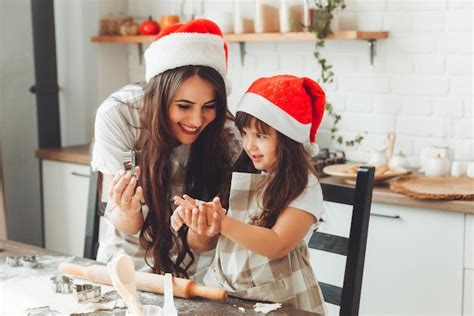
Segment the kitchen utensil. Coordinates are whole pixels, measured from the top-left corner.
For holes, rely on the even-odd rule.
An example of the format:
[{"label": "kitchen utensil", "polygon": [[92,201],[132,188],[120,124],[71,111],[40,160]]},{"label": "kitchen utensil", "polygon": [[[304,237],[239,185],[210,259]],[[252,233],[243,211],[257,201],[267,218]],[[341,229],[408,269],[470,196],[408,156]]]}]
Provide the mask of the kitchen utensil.
[{"label": "kitchen utensil", "polygon": [[135,267],[132,259],[128,255],[121,254],[108,263],[107,267],[114,287],[125,302],[131,314],[138,316],[144,316],[142,306],[138,300],[136,283],[135,276]]},{"label": "kitchen utensil", "polygon": [[391,159],[393,155],[393,151],[395,143],[396,137],[395,133],[388,133],[387,136],[388,140],[386,154],[386,160],[388,163]]},{"label": "kitchen utensil", "polygon": [[50,278],[51,282],[51,287],[54,293],[57,293],[68,294],[73,292],[73,279],[66,276],[55,276]]},{"label": "kitchen utensil", "polygon": [[[340,164],[336,165],[332,165],[324,167],[323,172],[329,175],[344,178],[347,183],[354,184],[357,177],[357,173],[358,169],[363,164]],[[374,176],[374,183],[379,183],[390,179],[409,174],[411,172],[405,168],[401,168],[393,170],[389,169],[385,164],[381,166],[377,167]]]},{"label": "kitchen utensil", "polygon": [[474,200],[474,179],[465,177],[438,177],[416,176],[408,176],[398,179],[390,184],[390,189],[395,192],[419,199],[442,200]]},{"label": "kitchen utensil", "polygon": [[454,161],[451,166],[451,176],[457,177],[464,176],[466,173],[466,165],[464,162],[460,161]]},{"label": "kitchen utensil", "polygon": [[[174,283],[173,292],[175,296],[186,298],[198,296],[212,300],[225,300],[227,297],[227,292],[223,289],[198,285],[194,281],[186,279],[174,277],[173,279]],[[98,265],[85,266],[69,263],[63,263],[59,265],[59,271],[66,274],[83,278],[95,283],[112,285],[112,282],[108,272],[107,267]],[[161,275],[143,272],[135,272],[135,278],[138,289],[144,291],[163,294],[164,275]]]},{"label": "kitchen utensil", "polygon": [[425,164],[425,175],[428,176],[444,176],[448,174],[450,165],[449,161],[447,158],[440,154],[439,154],[435,157],[427,160]]},{"label": "kitchen utensil", "polygon": [[78,303],[93,302],[97,300],[101,297],[101,287],[99,286],[94,285],[90,284],[78,284],[74,285],[74,291],[73,293]]},{"label": "kitchen utensil", "polygon": [[164,277],[164,296],[163,315],[166,316],[177,316],[177,311],[174,304],[173,293],[173,287],[172,276],[170,273],[166,273]]}]

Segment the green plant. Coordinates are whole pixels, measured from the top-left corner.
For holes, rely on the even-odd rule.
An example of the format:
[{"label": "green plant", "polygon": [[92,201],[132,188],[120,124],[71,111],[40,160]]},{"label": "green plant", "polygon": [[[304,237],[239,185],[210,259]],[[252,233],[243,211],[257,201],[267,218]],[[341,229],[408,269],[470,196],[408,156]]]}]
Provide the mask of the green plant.
[{"label": "green plant", "polygon": [[[309,26],[309,30],[316,35],[316,40],[314,56],[321,69],[319,81],[323,83],[332,83],[334,75],[333,68],[321,54],[321,49],[324,48],[326,38],[333,33],[330,26],[331,22],[333,18],[333,14],[336,9],[340,8],[341,10],[345,8],[345,0],[315,0],[316,9],[311,9],[311,22]],[[342,136],[338,134],[338,124],[341,119],[341,115],[336,113],[331,103],[326,100],[325,108],[328,114],[331,118],[333,122],[332,126],[330,130],[331,134],[331,138],[341,145],[354,146],[361,143],[364,138],[364,136],[360,133],[351,140],[345,140]]]}]

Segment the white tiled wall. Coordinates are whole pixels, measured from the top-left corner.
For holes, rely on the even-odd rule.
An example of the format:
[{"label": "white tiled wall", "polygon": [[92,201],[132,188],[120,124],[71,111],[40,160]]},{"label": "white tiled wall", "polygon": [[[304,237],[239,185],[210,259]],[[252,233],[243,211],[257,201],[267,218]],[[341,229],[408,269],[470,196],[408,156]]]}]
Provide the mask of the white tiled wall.
[{"label": "white tiled wall", "polygon": [[[423,147],[432,145],[453,147],[457,160],[474,160],[474,135],[472,101],[473,84],[472,79],[473,47],[472,19],[473,5],[471,0],[346,0],[347,8],[339,14],[340,30],[353,29],[372,31],[386,30],[390,32],[389,38],[377,42],[374,67],[370,67],[368,43],[363,41],[327,41],[323,54],[335,68],[335,83],[324,87],[337,112],[342,114],[341,133],[345,138],[351,138],[359,132],[367,132],[362,145],[358,147],[343,148],[351,159],[364,160],[368,150],[384,146],[387,132],[397,133],[396,151],[402,150],[409,156],[412,166],[418,166],[418,155]],[[319,73],[316,62],[312,55],[314,42],[293,42],[277,43],[267,42],[263,43],[247,43],[244,64],[241,64],[239,44],[230,44],[229,76],[233,86],[233,91],[229,99],[231,105],[236,103],[250,83],[258,77],[286,73],[318,79]],[[140,0],[129,0],[129,14],[136,16],[145,16],[152,10],[158,14],[168,14],[179,6],[171,1],[155,2]],[[129,71],[130,81],[141,81],[144,75],[144,66],[138,64],[137,48],[133,44],[129,48]],[[330,139],[330,122],[326,117],[318,134],[318,141],[321,147],[338,147]],[[204,10],[218,6],[222,10],[230,10],[232,6],[231,0],[209,1],[204,4]],[[251,1],[243,1],[245,6],[251,8]]]}]

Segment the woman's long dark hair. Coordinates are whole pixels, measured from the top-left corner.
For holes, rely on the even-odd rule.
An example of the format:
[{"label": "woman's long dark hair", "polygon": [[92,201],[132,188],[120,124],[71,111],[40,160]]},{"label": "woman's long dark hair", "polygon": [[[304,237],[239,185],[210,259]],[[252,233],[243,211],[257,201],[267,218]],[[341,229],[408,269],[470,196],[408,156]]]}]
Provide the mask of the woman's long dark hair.
[{"label": "woman's long dark hair", "polygon": [[[280,213],[305,190],[308,184],[308,176],[310,172],[317,176],[316,170],[310,162],[309,157],[303,145],[276,131],[277,135],[276,158],[276,165],[260,185],[257,192],[258,201],[262,201],[260,207],[264,210],[259,217],[254,219],[256,225],[268,228],[273,227]],[[271,127],[265,123],[251,115],[243,112],[238,112],[235,119],[236,126],[242,132],[244,128],[250,128],[255,123],[256,130],[264,134],[269,134]],[[242,152],[234,165],[234,170],[239,172],[258,173],[251,160],[243,150]]]},{"label": "woman's long dark hair", "polygon": [[[138,163],[142,171],[139,181],[143,188],[145,201],[150,210],[145,220],[140,235],[140,242],[146,251],[145,260],[150,254],[153,258],[153,266],[147,261],[155,273],[161,273],[170,272],[177,276],[188,277],[187,270],[195,259],[186,241],[186,230],[180,230],[178,234],[179,242],[171,231],[170,220],[173,211],[171,202],[172,162],[170,158],[174,149],[179,143],[172,131],[168,116],[169,106],[180,84],[195,75],[208,82],[213,86],[215,92],[216,106],[216,117],[201,133],[192,145],[186,169],[184,192],[195,198],[203,200],[210,200],[220,192],[224,183],[228,181],[231,166],[229,148],[224,132],[224,126],[227,114],[227,104],[225,84],[221,75],[212,68],[203,66],[186,66],[170,70],[158,75],[145,85],[143,103],[140,114],[141,132],[138,144],[140,152]],[[172,258],[170,251],[174,245],[178,247],[178,253],[176,259]],[[183,262],[188,254],[191,258],[191,262],[184,267]]]}]

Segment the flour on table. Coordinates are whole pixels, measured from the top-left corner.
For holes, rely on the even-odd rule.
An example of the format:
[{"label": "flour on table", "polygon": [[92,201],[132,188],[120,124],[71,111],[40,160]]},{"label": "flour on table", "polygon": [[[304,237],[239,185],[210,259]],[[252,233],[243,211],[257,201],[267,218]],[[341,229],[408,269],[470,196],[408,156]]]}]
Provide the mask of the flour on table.
[{"label": "flour on table", "polygon": [[256,312],[260,312],[266,314],[270,312],[278,309],[281,308],[282,304],[280,303],[266,304],[268,303],[256,303],[254,306],[254,311]]},{"label": "flour on table", "polygon": [[[99,310],[110,310],[116,307],[120,308],[125,306],[122,300],[117,300],[106,303],[78,303],[73,294],[62,294],[52,292],[50,278],[55,275],[49,275],[12,278],[6,281],[0,282],[0,315],[24,315],[26,309],[44,306],[50,306],[51,309],[67,315],[74,313],[87,313]],[[103,295],[114,290],[113,286],[101,285],[102,296]],[[78,284],[91,283],[89,281],[74,278],[74,284]]]}]

